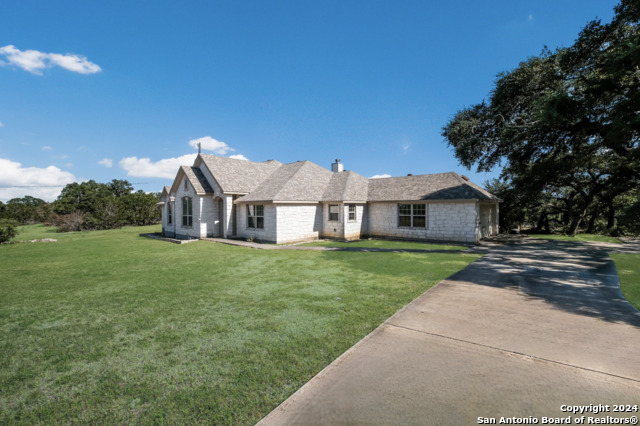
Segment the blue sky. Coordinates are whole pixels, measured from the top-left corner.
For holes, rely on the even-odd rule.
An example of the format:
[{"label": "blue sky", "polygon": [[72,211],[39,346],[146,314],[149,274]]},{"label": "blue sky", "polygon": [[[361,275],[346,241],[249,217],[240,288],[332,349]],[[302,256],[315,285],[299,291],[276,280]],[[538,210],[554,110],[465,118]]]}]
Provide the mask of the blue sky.
[{"label": "blue sky", "polygon": [[539,54],[545,44],[551,48],[570,45],[587,22],[595,18],[610,21],[616,0],[467,1],[374,1],[147,1],[58,1],[4,0],[0,6],[0,201],[29,194],[52,202],[66,183],[91,179],[101,182],[125,178],[144,191],[157,191],[170,184],[179,164],[191,164],[197,140],[203,141],[203,152],[261,161],[275,159],[285,163],[306,159],[328,168],[339,157],[347,168],[366,176],[420,174],[456,171],[481,184],[501,170],[480,174],[461,168],[441,136],[441,129],[458,110],[487,98],[498,73],[512,69],[527,57]]}]

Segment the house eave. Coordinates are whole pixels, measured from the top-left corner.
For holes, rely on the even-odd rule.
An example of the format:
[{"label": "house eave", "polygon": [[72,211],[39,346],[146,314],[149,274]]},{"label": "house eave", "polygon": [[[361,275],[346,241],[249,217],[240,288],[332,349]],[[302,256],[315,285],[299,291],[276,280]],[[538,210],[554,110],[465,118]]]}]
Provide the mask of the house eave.
[{"label": "house eave", "polygon": [[495,200],[485,200],[477,198],[467,198],[465,199],[400,199],[378,200],[369,200],[368,203],[415,203],[419,202],[432,203],[461,203],[459,202],[474,203],[480,201],[486,201],[490,202]]}]

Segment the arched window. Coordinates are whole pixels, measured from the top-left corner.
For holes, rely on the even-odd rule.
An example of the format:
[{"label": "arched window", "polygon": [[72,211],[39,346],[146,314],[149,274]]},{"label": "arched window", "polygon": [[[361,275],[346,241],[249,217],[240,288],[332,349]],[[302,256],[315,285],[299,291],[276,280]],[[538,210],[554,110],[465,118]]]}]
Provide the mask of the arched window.
[{"label": "arched window", "polygon": [[183,197],[182,200],[182,207],[183,205],[182,214],[182,225],[191,227],[193,224],[192,197]]}]

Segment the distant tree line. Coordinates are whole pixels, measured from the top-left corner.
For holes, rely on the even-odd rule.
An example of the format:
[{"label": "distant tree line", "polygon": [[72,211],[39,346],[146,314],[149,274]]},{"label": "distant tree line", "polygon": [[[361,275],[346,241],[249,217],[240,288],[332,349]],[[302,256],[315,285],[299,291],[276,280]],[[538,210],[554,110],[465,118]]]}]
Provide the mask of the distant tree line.
[{"label": "distant tree line", "polygon": [[136,192],[128,181],[115,179],[108,183],[98,183],[92,180],[80,183],[73,183],[66,185],[56,200],[50,203],[31,196],[11,199],[6,203],[0,202],[0,219],[7,223],[11,221],[18,224],[43,223],[56,226],[59,232],[86,230],[112,229],[128,225],[146,225],[158,223],[161,219],[161,214],[156,204],[159,200],[160,193],[146,193],[140,190]]},{"label": "distant tree line", "polygon": [[500,223],[507,227],[526,225],[544,231],[560,230],[574,236],[579,230],[615,234],[640,232],[640,81],[640,3],[636,0],[623,0],[615,9],[616,15],[610,23],[590,22],[581,32],[572,46],[551,51],[546,49],[538,56],[527,59],[514,70],[499,74],[489,100],[460,110],[443,129],[443,135],[462,164],[469,168],[475,165],[479,171],[490,171],[494,166],[503,165],[501,179],[488,182],[487,189],[502,199]]}]

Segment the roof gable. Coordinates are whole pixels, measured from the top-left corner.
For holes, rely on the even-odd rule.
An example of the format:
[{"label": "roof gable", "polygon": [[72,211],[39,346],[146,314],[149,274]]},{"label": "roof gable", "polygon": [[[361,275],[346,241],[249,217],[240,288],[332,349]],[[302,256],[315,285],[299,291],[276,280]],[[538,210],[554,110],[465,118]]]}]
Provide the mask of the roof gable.
[{"label": "roof gable", "polygon": [[275,171],[254,190],[249,194],[239,199],[238,202],[277,201],[285,202],[306,201],[320,202],[333,173],[309,161],[300,161],[293,163],[285,164],[281,166]]},{"label": "roof gable", "polygon": [[322,198],[323,201],[366,201],[368,198],[368,179],[352,171],[342,171],[344,172],[333,173],[331,179],[324,192]]},{"label": "roof gable", "polygon": [[264,162],[254,162],[246,160],[235,159],[206,154],[199,154],[194,164],[203,163],[217,182],[224,193],[237,193],[246,194],[252,191],[269,176],[283,164],[275,160],[271,160]]},{"label": "roof gable", "polygon": [[194,189],[197,194],[201,195],[214,193],[213,189],[200,169],[192,166],[181,166],[169,192],[173,193],[177,192],[177,186],[181,180],[180,177],[184,175]]}]

